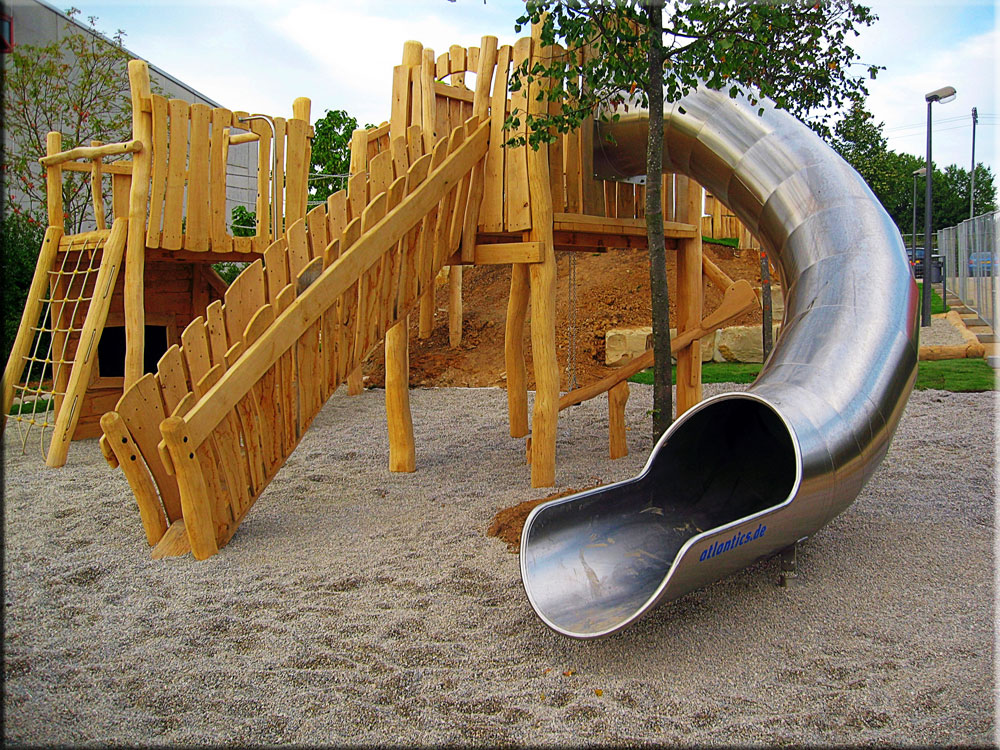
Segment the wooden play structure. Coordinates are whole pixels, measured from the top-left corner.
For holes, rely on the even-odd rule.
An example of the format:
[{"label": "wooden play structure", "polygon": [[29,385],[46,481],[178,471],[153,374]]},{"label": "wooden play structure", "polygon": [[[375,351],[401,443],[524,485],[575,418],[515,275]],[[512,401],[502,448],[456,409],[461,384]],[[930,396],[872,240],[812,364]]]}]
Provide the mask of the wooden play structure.
[{"label": "wooden play structure", "polygon": [[[461,336],[461,267],[473,264],[509,264],[512,270],[505,348],[511,437],[527,437],[532,487],[552,486],[556,475],[556,433],[560,409],[608,392],[611,456],[624,455],[626,379],[638,365],[561,396],[555,339],[556,253],[647,246],[642,185],[606,182],[592,178],[592,122],[540,149],[505,147],[504,117],[513,110],[539,112],[539,81],[513,92],[507,87],[513,65],[566,52],[529,37],[499,48],[495,37],[483,37],[479,48],[452,47],[442,56],[409,41],[394,72],[389,122],[378,128],[354,132],[349,186],[307,213],[305,175],[309,160],[308,100],[297,99],[292,120],[258,118],[151,97],[143,62],[130,63],[134,111],[134,139],[127,144],[49,156],[51,185],[58,185],[58,169],[84,157],[99,174],[101,156],[113,148],[132,152],[132,161],[112,165],[118,182],[113,226],[85,236],[100,241],[97,277],[85,305],[78,342],[76,322],[50,326],[67,338],[68,386],[55,376],[52,391],[57,401],[51,465],[62,463],[66,442],[103,408],[101,448],[110,465],[121,467],[136,498],[147,538],[157,557],[191,550],[198,560],[216,554],[287,459],[327,399],[343,383],[359,389],[361,364],[376,347],[385,346],[385,384],[391,471],[414,471],[416,463],[408,393],[408,319],[412,313],[423,336],[433,323],[433,285],[439,270],[451,266],[451,340]],[[757,304],[748,282],[734,282],[701,254],[702,187],[679,174],[665,181],[665,238],[678,260],[676,339],[678,414],[701,400],[700,338]],[[50,209],[50,227],[15,351],[5,373],[4,406],[29,386],[16,384],[42,308],[47,301],[56,321],[82,319],[59,312],[69,301],[55,268],[87,239],[64,238]],[[221,207],[226,147],[252,139],[259,145],[257,236],[236,239],[227,233]],[[124,375],[111,402],[94,376],[91,341],[117,314],[125,327]],[[144,367],[150,343],[143,333],[165,314],[174,326],[154,367]],[[226,290],[213,279],[205,263],[234,258],[253,261]],[[529,307],[535,397],[530,427],[523,333]],[[726,291],[722,306],[707,317],[702,308],[704,279]],[[205,282],[181,293],[164,290],[183,267]],[[161,292],[174,306],[163,312],[154,305]],[[124,261],[124,284],[115,283]]]},{"label": "wooden play structure", "polygon": [[[5,415],[17,400],[21,412],[12,416],[24,441],[35,430],[42,448],[48,435],[47,464],[60,467],[65,461],[71,439],[101,435],[100,416],[114,409],[125,389],[154,368],[163,353],[178,348],[187,325],[207,312],[212,323],[228,287],[211,266],[220,261],[246,261],[258,256],[274,240],[270,211],[290,223],[305,215],[310,132],[308,99],[296,100],[292,120],[262,118],[151,94],[147,64],[134,60],[129,67],[133,104],[133,141],[61,151],[61,134],[50,132],[42,164],[46,167],[48,226],[20,326],[4,373],[3,400]],[[253,237],[234,237],[227,227],[227,167],[230,149],[257,143],[257,232]],[[97,230],[68,236],[63,231],[62,180],[64,171],[90,172]],[[111,229],[106,228],[105,180],[111,180]],[[108,157],[131,153],[133,160],[104,163]]]}]

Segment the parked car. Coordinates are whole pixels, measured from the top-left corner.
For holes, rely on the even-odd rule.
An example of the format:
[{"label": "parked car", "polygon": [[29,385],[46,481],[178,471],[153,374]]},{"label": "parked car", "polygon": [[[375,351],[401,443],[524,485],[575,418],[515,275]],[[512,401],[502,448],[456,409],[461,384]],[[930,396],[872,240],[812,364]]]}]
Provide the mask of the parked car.
[{"label": "parked car", "polygon": [[992,253],[988,252],[976,252],[969,255],[969,275],[974,277],[979,276],[992,276]]},{"label": "parked car", "polygon": [[[930,279],[931,283],[940,283],[943,273],[943,260],[942,256],[935,254],[931,254],[931,269]],[[914,276],[917,280],[923,278],[924,257],[925,249],[916,249],[915,254],[915,259],[912,263]]]}]

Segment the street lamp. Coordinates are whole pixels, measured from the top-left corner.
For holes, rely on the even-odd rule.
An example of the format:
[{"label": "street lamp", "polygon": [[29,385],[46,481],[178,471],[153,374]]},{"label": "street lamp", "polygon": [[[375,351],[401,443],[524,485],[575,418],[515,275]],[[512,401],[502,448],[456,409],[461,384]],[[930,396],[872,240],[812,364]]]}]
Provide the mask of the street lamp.
[{"label": "street lamp", "polygon": [[946,103],[956,99],[956,89],[950,86],[946,86],[924,95],[927,103],[926,166],[925,219],[925,253],[923,270],[921,326],[926,327],[931,326],[931,288],[930,280],[932,237],[932,178],[933,172],[931,164],[932,152],[932,106],[933,102]]},{"label": "street lamp", "polygon": [[916,258],[915,254],[916,246],[916,225],[917,209],[916,205],[917,189],[917,178],[926,175],[927,171],[926,167],[922,167],[913,171],[913,190],[912,209],[913,215],[911,237],[911,251],[910,255],[911,267],[915,264]]}]

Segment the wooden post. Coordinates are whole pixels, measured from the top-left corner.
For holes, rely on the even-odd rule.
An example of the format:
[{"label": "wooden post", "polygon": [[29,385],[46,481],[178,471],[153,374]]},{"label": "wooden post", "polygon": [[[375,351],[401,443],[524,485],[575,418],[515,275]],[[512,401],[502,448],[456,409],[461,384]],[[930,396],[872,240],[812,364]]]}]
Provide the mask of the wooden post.
[{"label": "wooden post", "polygon": [[[532,425],[532,454],[531,483],[534,488],[555,485],[556,438],[559,410],[559,371],[557,358],[555,328],[556,294],[556,266],[553,237],[553,216],[548,168],[548,154],[546,149],[535,150],[526,146],[529,197],[531,212],[531,227],[526,233],[526,240],[542,243],[543,260],[529,267],[532,352],[536,388]],[[548,110],[548,103],[536,101],[541,83],[536,81],[531,87],[527,97],[528,112],[540,114]],[[541,45],[539,25],[532,28],[532,55],[536,54]]]},{"label": "wooden post", "polygon": [[146,62],[132,59],[128,65],[132,101],[133,139],[142,142],[142,150],[133,155],[128,217],[129,221],[125,262],[124,301],[126,348],[124,374],[124,386],[126,390],[143,375],[145,314],[144,307],[144,268],[147,206],[152,155],[152,125],[149,74]]},{"label": "wooden post", "polygon": [[189,436],[186,422],[181,417],[169,417],[161,423],[160,429],[171,460],[180,493],[183,517],[193,556],[200,561],[218,553],[218,546],[209,498],[204,475],[198,461],[197,448]]},{"label": "wooden post", "polygon": [[[387,331],[385,339],[385,392],[389,445],[390,449],[389,468],[391,472],[411,472],[415,470],[415,449],[408,388],[409,361],[408,342],[408,318],[404,317]],[[405,135],[406,129],[410,123],[413,103],[410,94],[410,86],[421,65],[423,48],[419,42],[407,41],[404,45],[402,67],[406,74],[394,79],[394,85],[405,89],[393,91],[393,109],[390,121],[390,142]]]},{"label": "wooden post", "polygon": [[[62,189],[62,163],[46,166],[46,192],[48,219],[49,226],[64,229],[65,225]],[[47,134],[46,143],[46,153],[48,157],[61,152],[62,133],[52,131]]]},{"label": "wooden post", "polygon": [[456,264],[450,266],[448,275],[449,285],[449,305],[448,309],[449,331],[449,346],[454,349],[460,346],[462,340],[463,308],[462,286],[463,282],[463,266]]},{"label": "wooden post", "polygon": [[[685,331],[699,326],[702,318],[703,283],[702,278],[702,241],[700,231],[692,238],[683,240],[679,243],[677,265],[677,330],[681,334]],[[690,345],[677,352],[677,404],[676,411],[678,417],[701,400],[701,342],[696,338]],[[688,178],[685,192],[678,191],[684,215],[681,220],[700,228],[702,205],[702,187],[694,180]]]},{"label": "wooden post", "polygon": [[629,397],[629,389],[627,380],[619,383],[608,391],[609,421],[609,455],[612,460],[628,456],[625,419],[624,414],[626,405]]},{"label": "wooden post", "polygon": [[505,334],[505,359],[507,378],[507,396],[510,431],[511,437],[518,438],[528,435],[527,384],[526,367],[523,343],[523,332],[529,300],[529,277],[528,264],[516,263],[511,267],[511,287],[508,303]]}]

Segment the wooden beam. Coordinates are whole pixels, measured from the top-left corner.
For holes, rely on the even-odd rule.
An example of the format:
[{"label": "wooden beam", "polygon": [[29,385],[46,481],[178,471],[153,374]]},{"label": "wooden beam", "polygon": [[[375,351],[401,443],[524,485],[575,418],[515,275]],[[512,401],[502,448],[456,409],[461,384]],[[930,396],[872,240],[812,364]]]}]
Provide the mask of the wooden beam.
[{"label": "wooden beam", "polygon": [[544,248],[542,242],[513,242],[511,243],[479,244],[475,245],[475,265],[494,265],[514,263],[533,263],[542,262],[544,258]]}]

